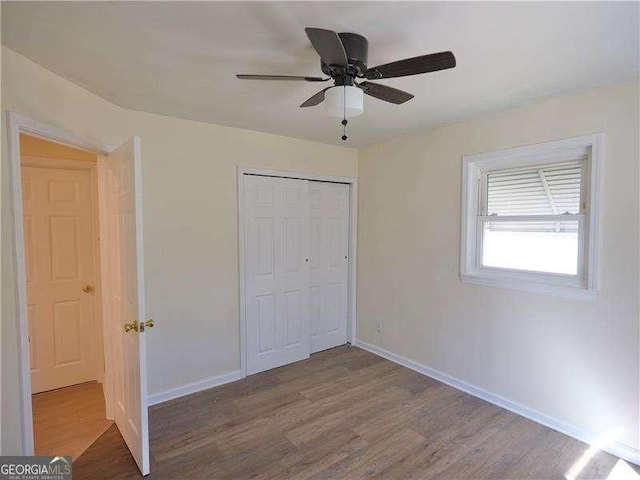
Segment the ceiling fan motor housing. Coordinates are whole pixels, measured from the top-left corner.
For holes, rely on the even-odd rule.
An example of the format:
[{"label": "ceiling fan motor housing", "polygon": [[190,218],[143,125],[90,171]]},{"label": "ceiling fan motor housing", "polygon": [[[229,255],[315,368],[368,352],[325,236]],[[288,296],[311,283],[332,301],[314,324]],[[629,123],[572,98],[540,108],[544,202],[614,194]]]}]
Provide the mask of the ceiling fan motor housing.
[{"label": "ceiling fan motor housing", "polygon": [[[367,69],[368,53],[368,41],[364,36],[354,33],[338,33],[346,53],[348,61],[347,71],[342,73],[351,77],[362,76]],[[332,69],[321,60],[321,69],[326,75],[335,76],[335,71],[332,75]]]}]

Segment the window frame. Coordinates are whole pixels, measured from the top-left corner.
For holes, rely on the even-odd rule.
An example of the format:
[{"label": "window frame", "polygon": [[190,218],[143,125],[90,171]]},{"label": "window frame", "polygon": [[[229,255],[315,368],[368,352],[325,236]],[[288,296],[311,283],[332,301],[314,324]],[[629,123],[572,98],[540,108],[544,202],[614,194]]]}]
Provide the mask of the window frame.
[{"label": "window frame", "polygon": [[[595,299],[599,292],[599,229],[601,180],[604,148],[604,133],[588,135],[478,154],[463,156],[460,277],[463,283],[486,285],[572,298]],[[565,215],[567,220],[579,220],[578,275],[538,272],[485,266],[481,264],[483,225],[486,221],[487,189],[487,171],[544,165],[577,159],[585,156],[581,178],[581,213]],[[544,214],[543,216],[517,216],[517,220],[540,219],[552,217]],[[499,221],[504,221],[508,218],[503,216]]]}]

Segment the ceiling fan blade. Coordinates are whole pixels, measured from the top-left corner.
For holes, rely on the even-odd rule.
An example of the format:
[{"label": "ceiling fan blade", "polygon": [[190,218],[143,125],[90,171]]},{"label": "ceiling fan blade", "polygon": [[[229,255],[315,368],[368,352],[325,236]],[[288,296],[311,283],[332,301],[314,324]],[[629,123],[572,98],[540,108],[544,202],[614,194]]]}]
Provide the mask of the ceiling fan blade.
[{"label": "ceiling fan blade", "polygon": [[314,95],[301,104],[300,107],[306,107],[315,106],[323,102],[325,97],[325,91],[332,87],[327,87]]},{"label": "ceiling fan blade", "polygon": [[370,68],[365,72],[364,77],[367,79],[378,79],[399,77],[419,74],[453,68],[456,66],[456,59],[452,52],[448,51],[420,56],[402,60]]},{"label": "ceiling fan blade", "polygon": [[325,64],[329,65],[333,65],[346,67],[348,62],[346,52],[340,38],[336,32],[330,30],[314,28],[305,28],[305,31],[311,43]]},{"label": "ceiling fan blade", "polygon": [[260,80],[275,80],[296,81],[319,82],[323,82],[331,79],[330,78],[326,78],[302,76],[272,75],[266,75],[242,74],[238,74],[235,76],[239,79]]},{"label": "ceiling fan blade", "polygon": [[360,88],[367,94],[378,99],[396,104],[401,104],[406,102],[415,97],[413,95],[408,93],[388,86],[365,81],[357,85]]}]

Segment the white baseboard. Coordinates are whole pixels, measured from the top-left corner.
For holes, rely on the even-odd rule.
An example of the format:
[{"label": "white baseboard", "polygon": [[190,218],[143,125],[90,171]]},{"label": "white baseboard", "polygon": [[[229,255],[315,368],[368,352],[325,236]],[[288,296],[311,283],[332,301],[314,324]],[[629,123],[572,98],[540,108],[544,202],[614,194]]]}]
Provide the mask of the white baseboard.
[{"label": "white baseboard", "polygon": [[[591,444],[597,441],[599,436],[544,414],[524,405],[517,403],[473,385],[421,364],[371,344],[356,339],[354,345],[375,354],[460,390],[503,408],[562,433],[587,444]],[[618,442],[614,442],[602,447],[602,450],[640,466],[640,452],[637,448]]]},{"label": "white baseboard", "polygon": [[239,380],[245,377],[241,370],[226,374],[213,377],[185,385],[164,391],[155,393],[148,395],[148,406],[152,406],[177,398],[194,393],[225,384]]}]

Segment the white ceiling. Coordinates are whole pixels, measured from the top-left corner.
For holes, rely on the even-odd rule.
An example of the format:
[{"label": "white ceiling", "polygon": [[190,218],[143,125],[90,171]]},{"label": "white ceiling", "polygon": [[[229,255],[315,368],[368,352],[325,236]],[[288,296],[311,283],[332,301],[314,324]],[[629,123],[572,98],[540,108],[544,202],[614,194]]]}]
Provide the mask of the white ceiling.
[{"label": "white ceiling", "polygon": [[452,49],[459,63],[455,69],[379,82],[414,93],[415,99],[399,107],[366,96],[364,114],[350,121],[347,145],[360,148],[386,139],[533,101],[542,97],[617,82],[639,74],[639,2],[611,2],[589,3],[567,2],[546,3],[356,2],[153,2],[2,2],[2,44],[121,107],[342,145],[340,120],[325,117],[322,106],[302,109],[297,106],[325,84],[236,80],[234,73],[320,75],[319,61],[303,30],[306,25],[363,34],[369,39],[369,66],[427,53]]}]

